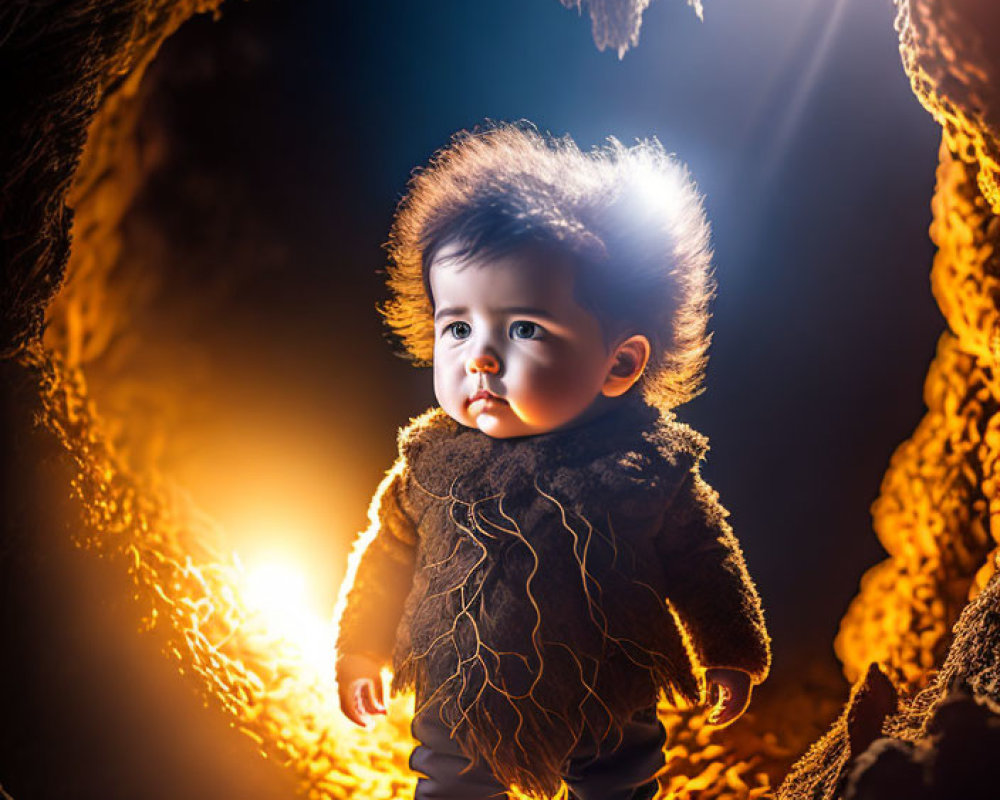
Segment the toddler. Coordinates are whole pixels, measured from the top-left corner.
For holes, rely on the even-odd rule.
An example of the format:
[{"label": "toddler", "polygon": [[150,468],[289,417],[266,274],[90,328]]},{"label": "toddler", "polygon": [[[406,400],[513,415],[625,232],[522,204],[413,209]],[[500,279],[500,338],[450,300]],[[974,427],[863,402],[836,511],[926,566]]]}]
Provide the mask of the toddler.
[{"label": "toddler", "polygon": [[413,178],[390,232],[389,302],[382,311],[416,363],[432,365],[437,405],[412,421],[399,433],[399,457],[374,495],[369,527],[357,540],[339,598],[337,680],[342,711],[357,725],[386,710],[380,669],[392,666],[391,692],[415,691],[411,768],[418,772],[417,800],[505,798],[511,786],[540,797],[555,795],[564,781],[578,800],[646,800],[655,794],[666,734],[655,712],[661,690],[672,703],[710,703],[712,723],[725,726],[739,716],[769,669],[770,653],[760,602],[717,495],[698,473],[708,440],[674,418],[671,409],[698,393],[709,341],[707,304],[712,292],[707,224],[698,194],[687,174],[654,140],[627,148],[614,140],[591,152],[519,124],[460,134]]}]

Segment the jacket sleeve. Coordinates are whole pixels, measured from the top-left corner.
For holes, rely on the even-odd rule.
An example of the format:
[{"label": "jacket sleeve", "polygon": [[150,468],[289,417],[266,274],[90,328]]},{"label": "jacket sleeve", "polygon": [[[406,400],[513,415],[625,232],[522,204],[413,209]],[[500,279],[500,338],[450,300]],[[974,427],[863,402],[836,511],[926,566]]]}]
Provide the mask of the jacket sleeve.
[{"label": "jacket sleeve", "polygon": [[728,512],[719,502],[718,493],[701,477],[696,464],[685,476],[667,511],[657,544],[667,580],[667,596],[701,667],[736,667],[750,673],[755,684],[764,681],[770,666],[770,639],[766,630],[760,599],[746,567],[741,548],[726,519]]},{"label": "jacket sleeve", "polygon": [[401,455],[377,488],[369,508],[369,526],[358,537],[348,558],[347,568],[335,609],[338,657],[348,654],[364,654],[386,666],[391,660],[395,634],[413,578],[417,539],[416,527],[404,507],[403,495],[408,473],[405,460]]}]

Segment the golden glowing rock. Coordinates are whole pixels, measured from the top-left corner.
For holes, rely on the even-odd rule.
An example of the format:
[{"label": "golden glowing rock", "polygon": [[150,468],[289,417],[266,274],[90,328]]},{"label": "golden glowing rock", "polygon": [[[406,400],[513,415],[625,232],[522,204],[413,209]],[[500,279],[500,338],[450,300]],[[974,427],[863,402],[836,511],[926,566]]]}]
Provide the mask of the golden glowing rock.
[{"label": "golden glowing rock", "polygon": [[897,26],[903,63],[917,97],[943,127],[945,143],[949,150],[976,165],[976,178],[981,192],[996,213],[1000,213],[1000,69],[1000,55],[995,45],[997,32],[1000,28],[1000,8],[994,3],[977,0],[897,0],[898,13]]},{"label": "golden glowing rock", "polygon": [[[897,448],[872,509],[875,531],[891,557],[869,570],[842,623],[835,645],[849,679],[857,680],[873,661],[883,666],[905,693],[903,703],[877,725],[881,738],[857,761],[860,751],[851,752],[851,711],[866,684],[858,683],[845,713],[790,771],[777,794],[783,800],[832,797],[965,796],[992,777],[988,769],[975,771],[976,756],[955,759],[955,753],[977,753],[994,740],[999,720],[997,603],[1000,587],[995,572],[1000,531],[998,498],[1000,325],[998,303],[1000,215],[1000,53],[993,44],[1000,33],[1000,6],[970,0],[899,0],[897,25],[903,62],[917,97],[944,128],[930,234],[938,249],[931,272],[932,290],[950,329],[942,335],[925,383],[924,396],[928,411],[911,438]],[[969,696],[953,690],[967,686]]]},{"label": "golden glowing rock", "polygon": [[942,662],[950,640],[950,629],[975,588],[982,586],[989,569],[983,570],[997,544],[997,473],[1000,385],[995,370],[997,280],[990,267],[1000,227],[975,182],[977,166],[958,160],[942,145],[931,235],[939,249],[932,268],[932,287],[952,330],[943,334],[925,383],[924,396],[928,411],[911,438],[896,450],[872,508],[875,530],[891,558],[871,568],[862,580],[861,589],[845,616],[835,645],[849,679],[856,680],[871,662],[880,662],[903,687],[913,690],[923,687],[929,670]]}]

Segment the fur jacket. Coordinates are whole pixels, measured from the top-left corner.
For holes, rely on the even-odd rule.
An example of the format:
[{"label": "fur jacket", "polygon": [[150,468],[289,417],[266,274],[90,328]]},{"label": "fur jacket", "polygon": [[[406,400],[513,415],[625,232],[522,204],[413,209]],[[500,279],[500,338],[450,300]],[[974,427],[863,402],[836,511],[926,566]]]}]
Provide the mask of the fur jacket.
[{"label": "fur jacket", "polygon": [[461,748],[471,759],[482,758],[501,782],[534,794],[554,795],[565,760],[582,735],[612,736],[635,710],[655,704],[660,689],[675,701],[699,702],[702,693],[700,673],[707,666],[745,669],[759,683],[769,670],[770,650],[759,599],[716,493],[699,475],[698,465],[708,446],[705,437],[630,395],[617,408],[585,426],[530,437],[495,439],[459,424],[435,407],[399,431],[399,458],[372,500],[370,528],[355,543],[339,605],[338,653],[364,653],[393,668],[392,693],[414,688],[419,708],[433,702]]}]

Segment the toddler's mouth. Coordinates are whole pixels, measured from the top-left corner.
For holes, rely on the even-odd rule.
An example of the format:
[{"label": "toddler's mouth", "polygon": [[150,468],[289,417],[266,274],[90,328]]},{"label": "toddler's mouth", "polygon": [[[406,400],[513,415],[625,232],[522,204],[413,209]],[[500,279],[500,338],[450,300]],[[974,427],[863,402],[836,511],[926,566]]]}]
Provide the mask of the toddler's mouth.
[{"label": "toddler's mouth", "polygon": [[480,389],[468,399],[467,406],[470,406],[474,403],[482,401],[483,402],[494,402],[506,404],[506,400],[491,393],[488,390]]}]

